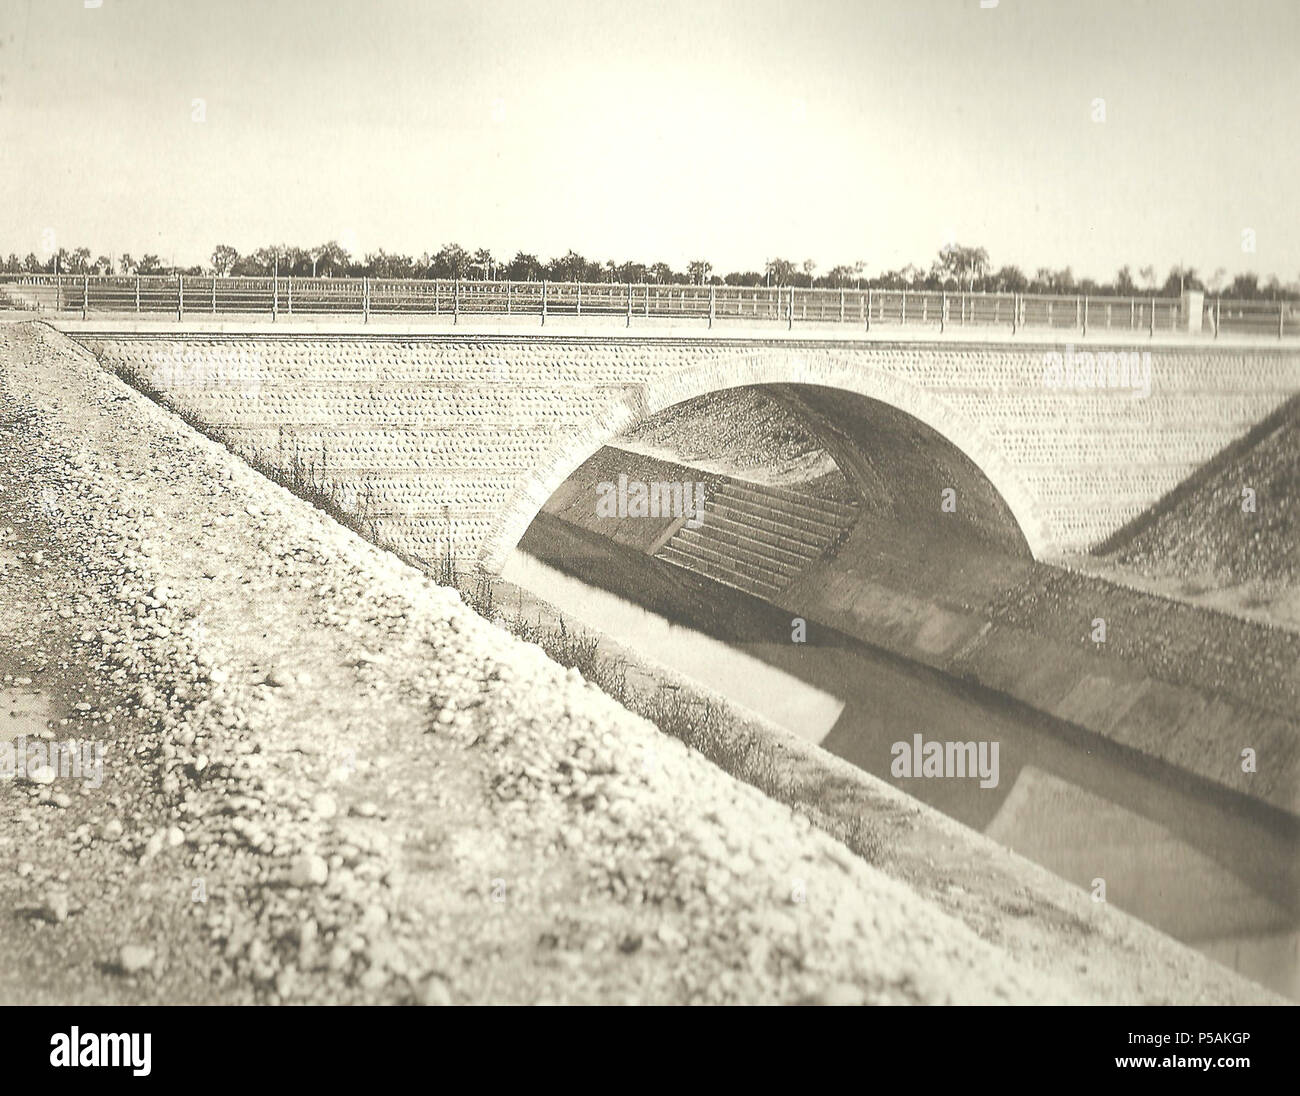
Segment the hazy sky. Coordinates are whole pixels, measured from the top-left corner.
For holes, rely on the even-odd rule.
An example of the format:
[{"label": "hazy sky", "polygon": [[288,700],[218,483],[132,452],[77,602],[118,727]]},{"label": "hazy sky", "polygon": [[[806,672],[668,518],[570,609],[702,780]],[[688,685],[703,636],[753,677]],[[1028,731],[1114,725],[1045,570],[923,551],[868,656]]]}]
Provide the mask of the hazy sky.
[{"label": "hazy sky", "polygon": [[[1300,277],[1300,4],[1293,0],[1002,0],[987,10],[976,0],[597,2],[590,0],[100,0],[0,0],[0,252],[41,252],[42,232],[53,228],[58,244],[203,264],[218,241],[245,251],[274,241],[306,246],[335,236],[356,253],[381,247],[417,255],[450,242],[551,256],[572,247],[591,257],[671,262],[707,257],[720,269],[757,269],[775,255],[830,265],[864,259],[870,272],[929,260],[946,239],[986,246],[994,264],[1073,266],[1076,274],[1109,277],[1121,263],[1255,271]],[[1254,230],[1258,252],[1243,252],[1242,230]]]}]

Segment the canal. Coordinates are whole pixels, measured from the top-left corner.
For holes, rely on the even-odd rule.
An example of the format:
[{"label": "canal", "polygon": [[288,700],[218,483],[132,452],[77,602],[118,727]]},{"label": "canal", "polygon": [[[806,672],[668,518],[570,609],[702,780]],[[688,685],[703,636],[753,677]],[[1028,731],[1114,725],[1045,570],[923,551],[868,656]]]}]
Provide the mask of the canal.
[{"label": "canal", "polygon": [[[894,656],[851,637],[810,625],[807,643],[792,642],[789,614],[721,585],[702,595],[696,583],[685,614],[657,612],[608,589],[602,575],[568,573],[518,549],[501,576],[565,615],[865,770],[1087,890],[1104,880],[1106,900],[1242,974],[1296,1000],[1300,997],[1300,848],[1294,823],[1263,807],[1150,764],[1114,744],[1060,724],[1003,697]],[[997,743],[997,783],[970,777],[895,776],[891,770],[899,742],[910,747],[918,734],[925,740]]]}]

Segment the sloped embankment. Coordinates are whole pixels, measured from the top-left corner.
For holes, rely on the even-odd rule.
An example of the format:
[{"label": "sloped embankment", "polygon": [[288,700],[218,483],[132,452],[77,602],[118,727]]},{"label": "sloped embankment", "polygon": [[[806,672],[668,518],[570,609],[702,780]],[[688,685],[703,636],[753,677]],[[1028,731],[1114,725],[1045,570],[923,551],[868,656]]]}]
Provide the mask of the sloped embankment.
[{"label": "sloped embankment", "polygon": [[1293,399],[1237,443],[1232,444],[1136,522],[1105,544],[1095,565],[1125,580],[1176,597],[1300,631],[1300,399]]},{"label": "sloped embankment", "polygon": [[[0,623],[12,656],[5,681],[60,712],[48,731],[101,743],[104,780],[14,781],[0,801],[0,834],[24,834],[20,869],[0,878],[5,1001],[912,1001],[1096,1001],[1152,992],[1043,976],[855,857],[798,816],[732,779],[463,606],[457,596],[329,521],[95,366],[88,356],[39,326],[0,328],[5,526],[11,529]],[[1264,999],[1245,984],[1223,976],[1214,982],[1220,1000]],[[1167,993],[1186,993],[1185,971],[1170,971]]]}]

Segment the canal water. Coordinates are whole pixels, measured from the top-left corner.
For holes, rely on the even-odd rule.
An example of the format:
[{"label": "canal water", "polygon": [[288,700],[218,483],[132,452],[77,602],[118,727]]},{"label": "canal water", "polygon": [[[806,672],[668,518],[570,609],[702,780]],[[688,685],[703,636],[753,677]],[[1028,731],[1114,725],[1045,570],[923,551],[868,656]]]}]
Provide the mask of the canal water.
[{"label": "canal water", "polygon": [[[788,619],[755,630],[752,620],[777,610],[736,591],[717,587],[718,621],[746,619],[746,624],[709,626],[708,635],[516,550],[501,576],[575,619],[870,772],[1085,889],[1104,878],[1108,901],[1253,980],[1300,1000],[1300,848],[1295,827],[1268,810],[1147,764],[1103,739],[1073,732],[996,694],[977,689],[848,637],[810,626],[808,644],[790,642]],[[981,788],[979,778],[894,777],[895,743],[912,744],[917,734],[926,740],[998,743],[998,784]],[[746,614],[734,613],[736,598],[751,603]]]}]

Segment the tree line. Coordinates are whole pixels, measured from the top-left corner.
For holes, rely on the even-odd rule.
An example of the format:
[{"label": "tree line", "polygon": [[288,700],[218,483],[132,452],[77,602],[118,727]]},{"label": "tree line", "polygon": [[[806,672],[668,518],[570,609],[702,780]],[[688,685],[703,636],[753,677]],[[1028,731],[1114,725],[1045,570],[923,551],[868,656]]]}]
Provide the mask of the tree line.
[{"label": "tree line", "polygon": [[1162,279],[1153,266],[1121,267],[1108,283],[1074,276],[1070,268],[1039,268],[1031,275],[1013,264],[994,268],[985,249],[952,243],[942,247],[927,269],[910,264],[898,269],[868,275],[865,261],[838,265],[820,273],[813,259],[797,262],[780,257],[767,260],[763,269],[719,274],[708,260],[693,260],[681,271],[664,262],[647,263],[592,260],[572,250],[544,262],[537,255],[520,251],[510,260],[500,260],[488,249],[469,250],[453,243],[418,257],[376,249],[358,260],[333,239],[316,247],[266,246],[244,255],[225,243],[214,248],[208,266],[179,267],[165,264],[154,254],[92,257],[90,248],[60,249],[43,262],[32,252],[23,259],[12,253],[0,263],[0,273],[29,273],[253,276],[344,277],[473,279],[523,281],[591,282],[840,288],[862,288],[1137,296],[1142,295],[1177,296],[1186,288],[1242,299],[1300,299],[1300,282],[1286,286],[1274,275],[1262,281],[1254,272],[1229,277],[1225,268],[1206,275],[1190,266],[1174,265]]}]

